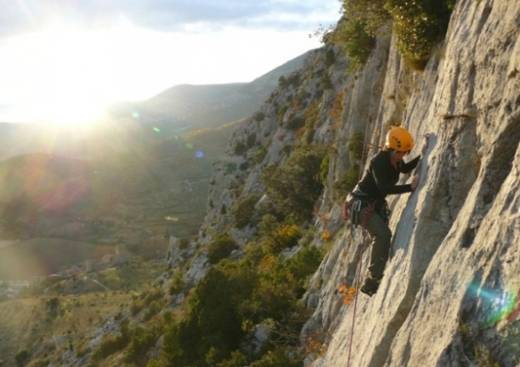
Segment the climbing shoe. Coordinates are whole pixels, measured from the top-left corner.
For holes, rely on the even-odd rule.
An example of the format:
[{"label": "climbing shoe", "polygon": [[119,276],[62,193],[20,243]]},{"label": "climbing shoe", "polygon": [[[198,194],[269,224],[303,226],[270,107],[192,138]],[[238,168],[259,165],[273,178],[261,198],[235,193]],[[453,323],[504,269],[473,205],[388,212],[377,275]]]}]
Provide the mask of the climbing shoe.
[{"label": "climbing shoe", "polygon": [[363,286],[361,287],[360,291],[370,296],[371,296],[376,293],[379,286],[380,281],[372,278],[367,278]]}]

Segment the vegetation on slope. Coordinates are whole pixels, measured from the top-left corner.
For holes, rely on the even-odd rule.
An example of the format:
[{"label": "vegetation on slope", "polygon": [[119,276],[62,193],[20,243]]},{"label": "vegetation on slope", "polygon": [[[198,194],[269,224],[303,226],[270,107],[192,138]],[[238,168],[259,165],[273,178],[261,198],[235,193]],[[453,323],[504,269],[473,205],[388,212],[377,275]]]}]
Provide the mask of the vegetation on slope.
[{"label": "vegetation on slope", "polygon": [[325,42],[340,45],[345,49],[350,61],[350,70],[358,69],[365,64],[375,43],[375,38],[379,29],[385,24],[391,21],[398,41],[398,47],[407,62],[413,69],[423,70],[434,46],[444,38],[451,13],[456,0],[343,0],[343,16],[338,25],[333,31],[325,35]]}]

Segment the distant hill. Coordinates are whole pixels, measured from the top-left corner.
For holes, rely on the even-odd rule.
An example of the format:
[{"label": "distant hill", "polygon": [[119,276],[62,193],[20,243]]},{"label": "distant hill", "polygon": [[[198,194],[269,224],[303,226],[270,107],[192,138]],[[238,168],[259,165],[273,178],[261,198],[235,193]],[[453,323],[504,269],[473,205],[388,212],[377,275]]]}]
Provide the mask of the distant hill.
[{"label": "distant hill", "polygon": [[181,85],[175,86],[144,102],[124,104],[117,106],[112,109],[113,116],[118,119],[131,117],[139,119],[142,123],[156,125],[161,128],[176,129],[179,133],[190,129],[211,128],[248,117],[256,111],[267,98],[277,85],[280,77],[295,71],[302,67],[308,53],[305,53],[258,78],[248,83],[240,83],[209,85]]},{"label": "distant hill", "polygon": [[[213,174],[213,163],[223,156],[229,138],[236,127],[245,123],[274,89],[280,77],[298,68],[303,62],[303,55],[249,83],[200,86],[176,86],[145,102],[121,106],[112,117],[98,126],[87,129],[71,126],[67,128],[28,124],[0,123],[0,240],[16,241],[15,245],[4,248],[1,253],[4,263],[34,259],[19,255],[34,252],[42,272],[53,271],[59,266],[75,263],[108,246],[122,245],[133,252],[149,258],[165,252],[168,234],[184,238],[195,235],[205,215],[210,178]],[[75,252],[78,256],[70,255],[68,250],[87,243],[89,250]],[[0,273],[0,279],[22,275],[10,269],[6,274]],[[48,259],[60,251],[64,254],[59,264]]]}]

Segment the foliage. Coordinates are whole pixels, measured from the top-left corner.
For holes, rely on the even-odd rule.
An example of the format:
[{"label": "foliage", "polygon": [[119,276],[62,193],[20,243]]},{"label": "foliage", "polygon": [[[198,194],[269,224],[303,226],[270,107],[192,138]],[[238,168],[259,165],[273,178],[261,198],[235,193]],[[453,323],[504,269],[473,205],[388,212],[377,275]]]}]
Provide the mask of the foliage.
[{"label": "foliage", "polygon": [[305,285],[304,283],[308,276],[314,273],[317,268],[321,262],[323,257],[322,251],[316,247],[307,245],[302,248],[297,254],[288,261],[287,266],[289,272],[292,273],[299,284],[303,291]]},{"label": "foliage", "polygon": [[366,25],[363,21],[356,18],[351,18],[343,21],[338,24],[338,35],[334,41],[341,43],[349,59],[349,71],[355,71],[359,69],[366,63],[371,52],[375,45],[375,37],[369,34],[365,29]]},{"label": "foliage", "polygon": [[207,366],[206,356],[211,352],[213,360],[220,361],[228,358],[233,350],[238,349],[240,342],[244,335],[241,325],[239,305],[240,301],[249,297],[253,288],[254,276],[252,271],[230,263],[225,263],[210,270],[205,278],[197,285],[189,302],[189,310],[186,318],[170,326],[165,336],[165,355],[172,366]]},{"label": "foliage", "polygon": [[288,82],[286,77],[282,75],[282,76],[279,77],[278,81],[278,85],[282,88],[286,88],[288,86]]},{"label": "foliage", "polygon": [[245,355],[239,351],[234,351],[229,358],[225,360],[218,363],[216,367],[241,367],[247,365],[247,359]]},{"label": "foliage", "polygon": [[294,116],[288,120],[285,126],[286,128],[290,130],[294,130],[298,129],[304,125],[305,123],[304,117]]},{"label": "foliage", "polygon": [[327,73],[324,73],[321,79],[320,85],[323,90],[332,89],[333,87],[332,81]]},{"label": "foliage", "polygon": [[353,133],[349,140],[348,146],[348,150],[350,154],[350,158],[351,162],[361,160],[362,158],[364,147],[364,134],[360,132],[356,132],[354,133]]},{"label": "foliage", "polygon": [[279,122],[281,123],[283,120],[283,118],[289,107],[286,105],[282,105],[277,108],[277,117]]},{"label": "foliage", "polygon": [[52,297],[46,301],[47,314],[51,319],[57,317],[60,311],[61,301],[60,303],[60,298],[56,297]]},{"label": "foliage", "polygon": [[103,359],[126,347],[130,341],[130,332],[128,326],[128,322],[124,322],[121,326],[120,335],[116,336],[105,336],[97,350],[93,354],[92,358],[95,362]]},{"label": "foliage", "polygon": [[235,221],[237,228],[243,228],[252,223],[253,217],[255,213],[255,206],[259,199],[259,196],[256,194],[249,194],[234,205],[232,211]]},{"label": "foliage", "polygon": [[275,211],[284,215],[293,217],[299,221],[303,221],[308,220],[312,217],[314,204],[320,195],[322,191],[323,186],[319,176],[321,163],[325,153],[325,148],[318,146],[309,146],[301,146],[293,151],[286,162],[280,166],[271,166],[266,168],[263,173],[263,180],[268,195],[272,201]]},{"label": "foliage", "polygon": [[136,362],[143,357],[150,348],[154,345],[158,338],[157,331],[149,329],[145,329],[141,327],[136,327],[132,333],[131,341],[129,345],[128,350],[125,355],[125,360],[128,362]]},{"label": "foliage", "polygon": [[181,238],[179,242],[179,248],[182,250],[184,250],[188,248],[190,244],[190,240],[187,238]]},{"label": "foliage", "polygon": [[423,69],[431,53],[433,47],[444,37],[451,12],[454,6],[454,0],[343,0],[343,16],[334,31],[328,33],[325,37],[325,42],[335,44],[343,47],[350,60],[349,70],[355,71],[365,64],[375,44],[375,37],[381,26],[391,19],[397,36],[399,49],[409,65],[416,69]]},{"label": "foliage", "polygon": [[267,148],[264,146],[260,146],[256,151],[253,158],[254,163],[258,164],[262,162],[267,154]]},{"label": "foliage", "polygon": [[386,23],[390,20],[391,17],[384,7],[386,0],[343,0],[343,11],[346,18],[354,18],[363,24],[364,31],[369,35],[373,37],[377,35],[377,31]]},{"label": "foliage", "polygon": [[325,64],[328,68],[329,67],[334,64],[334,63],[336,59],[334,51],[332,48],[329,48],[326,53],[325,56]]},{"label": "foliage", "polygon": [[[322,257],[321,251],[313,247],[307,246],[303,248],[293,257],[285,259],[277,254],[280,249],[296,243],[301,236],[302,230],[297,225],[288,222],[280,223],[273,215],[264,215],[261,224],[261,238],[246,247],[245,254],[237,263],[226,260],[220,262],[211,269],[206,276],[194,289],[184,318],[168,325],[164,341],[163,357],[168,366],[203,367],[211,366],[226,367],[236,367],[248,365],[263,366],[301,366],[301,360],[295,360],[289,357],[299,343],[299,332],[307,315],[298,300],[303,295],[307,278],[314,272]],[[255,325],[270,319],[274,329],[272,342],[260,356],[253,356],[241,348]]]},{"label": "foliage", "polygon": [[256,143],[256,134],[252,133],[248,135],[246,143],[248,149],[252,148]]},{"label": "foliage", "polygon": [[259,122],[265,119],[265,114],[263,112],[259,111],[255,113],[253,118],[254,118],[255,121]]},{"label": "foliage", "polygon": [[287,352],[283,348],[279,348],[272,351],[267,352],[261,359],[250,364],[250,367],[298,367],[302,366],[302,359],[294,356],[289,356]]},{"label": "foliage", "polygon": [[330,158],[328,154],[323,158],[323,159],[320,165],[320,178],[323,186],[326,186],[328,177],[330,162]]},{"label": "foliage", "polygon": [[158,313],[159,313],[162,307],[161,304],[161,302],[157,301],[153,301],[148,307],[143,317],[144,320],[147,321],[149,320]]},{"label": "foliage", "polygon": [[24,366],[30,357],[30,353],[26,350],[25,349],[18,352],[15,357],[15,361],[17,366],[20,367]]},{"label": "foliage", "polygon": [[171,278],[171,280],[169,290],[170,295],[172,295],[176,294],[181,291],[184,287],[184,283],[183,274],[181,270],[177,269]]},{"label": "foliage", "polygon": [[143,294],[144,296],[144,304],[147,306],[151,304],[154,301],[158,300],[162,298],[163,294],[162,290],[159,288],[155,287],[150,289],[145,293]]},{"label": "foliage", "polygon": [[305,125],[305,130],[303,140],[305,144],[311,144],[313,139],[316,127],[319,121],[319,102],[320,101],[316,100],[310,104],[304,113]]},{"label": "foliage", "polygon": [[359,180],[360,166],[354,163],[345,173],[341,179],[334,184],[335,195],[338,200],[343,200],[348,193],[351,192]]},{"label": "foliage", "polygon": [[299,226],[292,224],[282,224],[272,231],[270,235],[265,240],[266,245],[272,253],[278,253],[284,249],[292,247],[298,244],[298,241],[301,237],[301,232]]},{"label": "foliage", "polygon": [[221,234],[209,245],[208,250],[208,259],[211,264],[216,264],[221,260],[227,257],[232,251],[238,247],[234,240],[227,234]]},{"label": "foliage", "polygon": [[424,68],[434,46],[444,38],[453,6],[453,0],[387,0],[386,7],[392,16],[394,21],[394,28],[398,38],[398,46],[404,57],[413,68],[420,70]]},{"label": "foliage", "polygon": [[344,102],[345,94],[344,90],[336,95],[329,113],[330,117],[332,118],[334,122],[334,127],[339,128],[341,121],[341,117],[343,112],[344,106]]},{"label": "foliage", "polygon": [[236,171],[237,169],[237,164],[233,162],[228,162],[225,166],[225,172],[226,174],[230,174]]},{"label": "foliage", "polygon": [[242,155],[248,150],[247,145],[240,141],[237,141],[233,149],[234,154],[237,155]]}]

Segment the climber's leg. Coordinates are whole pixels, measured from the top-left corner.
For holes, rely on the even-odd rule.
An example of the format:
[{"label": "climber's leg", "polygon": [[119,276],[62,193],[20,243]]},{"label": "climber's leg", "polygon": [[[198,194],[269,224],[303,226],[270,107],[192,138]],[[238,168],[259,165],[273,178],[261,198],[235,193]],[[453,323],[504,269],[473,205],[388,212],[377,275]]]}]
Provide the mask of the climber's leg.
[{"label": "climber's leg", "polygon": [[392,234],[387,224],[378,213],[374,213],[367,223],[366,228],[373,238],[374,240],[369,268],[370,276],[366,281],[362,289],[363,292],[372,294],[376,292],[377,288],[382,277],[389,254]]}]

